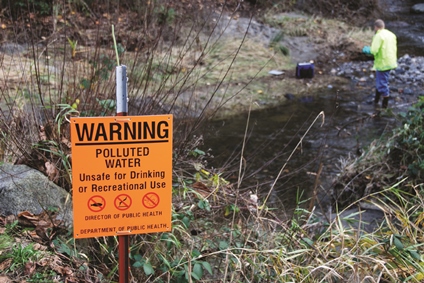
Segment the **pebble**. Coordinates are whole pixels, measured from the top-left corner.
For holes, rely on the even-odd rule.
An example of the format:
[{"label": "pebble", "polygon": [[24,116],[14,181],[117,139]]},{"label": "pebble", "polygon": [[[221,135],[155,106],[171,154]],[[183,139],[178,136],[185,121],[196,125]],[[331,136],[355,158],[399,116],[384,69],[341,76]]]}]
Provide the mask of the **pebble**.
[{"label": "pebble", "polygon": [[25,52],[26,48],[22,45],[14,43],[5,43],[0,45],[0,52],[3,53],[10,55],[15,54],[21,53]]},{"label": "pebble", "polygon": [[[417,93],[418,89],[424,87],[424,57],[412,57],[406,54],[398,59],[398,66],[395,70],[391,70],[390,83],[395,84],[397,88],[403,89],[403,93],[407,95],[412,95]],[[341,64],[337,70],[336,75],[348,78],[359,82],[374,81],[375,76],[373,72],[369,73],[373,65],[373,61],[364,61],[362,62],[348,62]],[[329,72],[334,75],[335,69],[333,69]]]},{"label": "pebble", "polygon": [[413,95],[414,94],[413,90],[409,88],[405,88],[403,91],[404,94],[409,95]]},{"label": "pebble", "polygon": [[269,74],[277,76],[285,74],[284,73],[284,71],[276,70],[273,70],[269,71]]}]

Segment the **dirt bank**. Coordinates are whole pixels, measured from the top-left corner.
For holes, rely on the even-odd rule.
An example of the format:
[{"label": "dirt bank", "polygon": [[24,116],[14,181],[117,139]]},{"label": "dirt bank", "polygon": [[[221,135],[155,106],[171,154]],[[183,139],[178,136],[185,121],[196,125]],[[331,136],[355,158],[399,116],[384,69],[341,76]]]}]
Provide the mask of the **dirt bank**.
[{"label": "dirt bank", "polygon": [[[349,60],[361,58],[360,50],[371,38],[370,32],[349,26],[339,21],[295,13],[284,13],[274,14],[264,10],[258,18],[248,18],[239,16],[251,10],[245,4],[223,7],[212,1],[201,1],[203,5],[199,12],[189,17],[183,17],[181,4],[173,3],[168,7],[149,7],[158,18],[151,22],[140,22],[138,11],[128,11],[124,14],[92,11],[84,13],[64,8],[54,15],[31,14],[29,25],[22,19],[1,22],[3,43],[17,42],[18,50],[2,48],[3,69],[0,75],[0,84],[9,97],[17,90],[23,93],[40,93],[41,99],[52,104],[59,103],[71,105],[79,100],[78,111],[82,112],[112,114],[114,113],[97,102],[115,98],[113,67],[116,61],[112,40],[111,28],[113,24],[120,52],[120,62],[128,67],[130,99],[136,102],[132,115],[166,112],[192,117],[207,112],[218,116],[231,115],[250,109],[261,109],[285,102],[286,97],[308,95],[312,89],[324,88],[330,85],[343,88],[345,84],[344,80],[331,74],[331,69],[336,65]],[[315,77],[311,79],[295,79],[295,63],[311,61],[315,63]],[[271,70],[281,71],[281,75],[270,75]],[[147,100],[158,106],[145,106]],[[31,69],[34,65],[38,67],[35,73]]]}]

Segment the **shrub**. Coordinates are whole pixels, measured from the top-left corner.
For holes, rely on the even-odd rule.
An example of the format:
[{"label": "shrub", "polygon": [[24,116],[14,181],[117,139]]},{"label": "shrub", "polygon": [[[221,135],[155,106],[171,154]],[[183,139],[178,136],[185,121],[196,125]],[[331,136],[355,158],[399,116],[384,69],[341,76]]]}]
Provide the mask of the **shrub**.
[{"label": "shrub", "polygon": [[421,182],[424,177],[424,102],[424,97],[421,96],[416,104],[409,108],[407,112],[400,113],[400,115],[402,126],[394,131],[395,137],[394,150],[393,155],[394,159],[400,161],[400,166],[407,168],[412,177],[416,179],[416,182]]}]

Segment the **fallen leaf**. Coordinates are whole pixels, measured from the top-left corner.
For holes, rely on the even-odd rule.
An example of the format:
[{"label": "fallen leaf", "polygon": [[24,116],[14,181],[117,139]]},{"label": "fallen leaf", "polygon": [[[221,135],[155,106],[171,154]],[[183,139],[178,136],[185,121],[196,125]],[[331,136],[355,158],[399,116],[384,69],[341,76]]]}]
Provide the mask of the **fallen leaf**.
[{"label": "fallen leaf", "polygon": [[24,217],[30,220],[36,220],[39,218],[35,217],[35,215],[27,211],[24,211],[18,214],[18,218],[23,217]]},{"label": "fallen leaf", "polygon": [[43,238],[42,238],[39,236],[38,235],[36,231],[32,230],[33,231],[29,231],[28,234],[31,238],[33,241],[38,242],[43,242]]},{"label": "fallen leaf", "polygon": [[59,172],[54,164],[49,161],[48,160],[45,164],[46,169],[46,173],[49,178],[49,180],[53,181],[57,181],[59,178]]},{"label": "fallen leaf", "polygon": [[65,275],[71,276],[73,273],[72,269],[70,267],[66,266],[67,267],[63,267],[62,271],[64,272],[61,274],[67,274]]},{"label": "fallen leaf", "polygon": [[40,219],[38,223],[37,222],[37,227],[44,228],[50,228],[52,227],[52,223],[50,221],[48,222],[44,220]]},{"label": "fallen leaf", "polygon": [[64,275],[63,271],[62,262],[58,256],[54,256],[54,257],[50,259],[49,265],[51,269],[58,273],[62,275]]},{"label": "fallen leaf", "polygon": [[21,226],[30,227],[34,227],[36,226],[38,221],[38,217],[35,216],[31,213],[27,211],[25,211],[18,214],[18,219],[19,223]]},{"label": "fallen leaf", "polygon": [[[8,258],[10,259],[7,259],[1,262],[0,265],[0,270],[4,270],[8,269],[11,265],[13,260],[11,259],[13,258]],[[2,283],[1,278],[0,276],[0,283]]]},{"label": "fallen leaf", "polygon": [[204,183],[197,181],[199,182],[196,182],[192,185],[193,189],[203,197],[205,198],[205,197],[209,196],[209,195],[212,191],[211,189],[207,187]]},{"label": "fallen leaf", "polygon": [[39,129],[39,137],[41,141],[46,141],[47,139],[47,138],[44,126],[41,126],[40,124]]},{"label": "fallen leaf", "polygon": [[44,257],[45,258],[40,259],[37,263],[39,266],[43,267],[49,264],[50,260],[49,262],[49,259]]},{"label": "fallen leaf", "polygon": [[30,261],[25,264],[25,275],[32,275],[34,272],[36,268],[36,264],[33,262]]},{"label": "fallen leaf", "polygon": [[42,245],[38,243],[36,243],[33,245],[33,249],[36,250],[45,251],[47,250],[47,246]]},{"label": "fallen leaf", "polygon": [[50,240],[48,236],[47,237],[46,229],[44,229],[41,227],[37,226],[35,230],[36,235],[44,241],[48,241]]},{"label": "fallen leaf", "polygon": [[10,215],[6,217],[5,220],[5,224],[10,224],[14,223],[17,219],[18,218],[14,215]]},{"label": "fallen leaf", "polygon": [[63,144],[64,144],[69,148],[71,148],[71,143],[67,138],[63,137],[62,136],[62,140],[61,140]]}]

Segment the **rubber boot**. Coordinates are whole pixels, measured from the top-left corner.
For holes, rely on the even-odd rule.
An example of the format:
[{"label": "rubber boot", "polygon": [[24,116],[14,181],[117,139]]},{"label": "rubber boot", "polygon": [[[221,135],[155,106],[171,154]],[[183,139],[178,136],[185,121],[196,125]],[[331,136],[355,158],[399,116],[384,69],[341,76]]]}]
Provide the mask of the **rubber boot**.
[{"label": "rubber boot", "polygon": [[386,109],[388,106],[389,97],[383,97],[382,106],[382,108]]},{"label": "rubber boot", "polygon": [[381,93],[377,90],[376,90],[374,102],[374,104],[378,104],[378,103],[380,99]]}]

